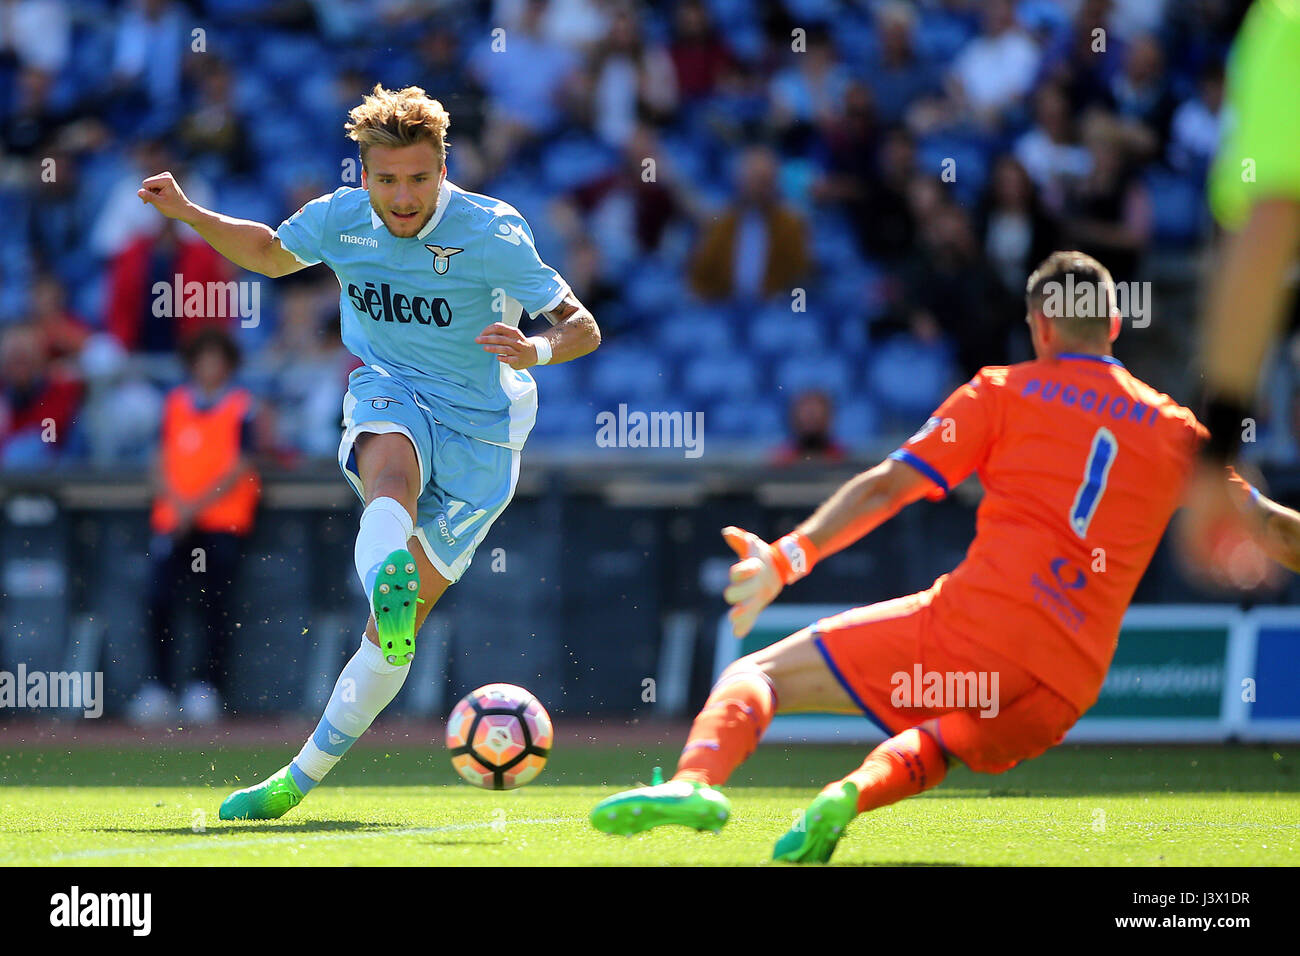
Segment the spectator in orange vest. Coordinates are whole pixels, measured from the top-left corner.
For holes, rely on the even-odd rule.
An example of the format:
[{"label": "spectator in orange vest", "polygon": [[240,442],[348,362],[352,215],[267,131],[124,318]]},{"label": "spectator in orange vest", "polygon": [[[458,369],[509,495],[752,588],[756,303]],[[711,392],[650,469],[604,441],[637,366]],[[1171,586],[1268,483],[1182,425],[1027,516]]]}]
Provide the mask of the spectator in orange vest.
[{"label": "spectator in orange vest", "polygon": [[[247,535],[251,532],[260,495],[260,481],[251,460],[255,409],[252,394],[231,382],[240,358],[234,339],[218,327],[206,327],[187,341],[182,352],[190,378],[169,392],[164,407],[159,450],[154,469],[155,498],[151,518],[151,588],[147,607],[154,662],[152,675],[130,703],[130,717],[137,723],[163,722],[178,717],[188,723],[206,723],[220,717],[225,686],[227,638],[236,624],[230,597]],[[172,621],[178,604],[193,599],[202,621],[203,637],[197,664],[181,672],[182,648]]]}]

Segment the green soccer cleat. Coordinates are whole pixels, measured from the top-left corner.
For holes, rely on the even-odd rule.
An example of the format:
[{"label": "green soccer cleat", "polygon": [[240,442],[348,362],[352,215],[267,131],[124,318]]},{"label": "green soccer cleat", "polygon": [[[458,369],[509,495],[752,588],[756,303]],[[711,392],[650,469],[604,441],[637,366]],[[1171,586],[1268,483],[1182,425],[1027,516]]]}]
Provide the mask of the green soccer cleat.
[{"label": "green soccer cleat", "polygon": [[793,828],[781,837],[774,846],[773,860],[801,863],[825,863],[829,861],[848,824],[857,814],[858,788],[852,782],[843,782],[826,789],[814,800]]},{"label": "green soccer cleat", "polygon": [[373,588],[372,603],[379,645],[389,665],[401,665],[409,663],[414,658],[416,609],[419,602],[420,578],[414,558],[408,550],[403,548],[392,552],[380,566]]},{"label": "green soccer cleat", "polygon": [[304,795],[291,777],[289,764],[260,784],[230,794],[221,804],[219,814],[220,820],[265,820],[278,819],[302,801]]},{"label": "green soccer cleat", "polygon": [[728,819],[730,812],[729,801],[721,792],[705,784],[683,781],[663,782],[660,768],[656,768],[652,784],[624,791],[602,800],[593,810],[590,819],[595,828],[608,834],[631,835],[659,826],[673,824],[688,826],[700,831],[719,832]]}]

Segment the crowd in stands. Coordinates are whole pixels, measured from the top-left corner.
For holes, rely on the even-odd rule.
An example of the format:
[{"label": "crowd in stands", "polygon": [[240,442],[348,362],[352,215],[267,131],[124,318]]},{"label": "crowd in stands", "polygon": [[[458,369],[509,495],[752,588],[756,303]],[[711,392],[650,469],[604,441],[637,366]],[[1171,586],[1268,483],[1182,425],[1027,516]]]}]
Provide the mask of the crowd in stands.
[{"label": "crowd in stands", "polygon": [[[185,226],[165,221],[135,197],[142,177],[170,168],[194,202],[275,226],[310,198],[359,181],[354,145],[343,136],[346,113],[375,84],[423,87],[450,111],[449,178],[463,188],[506,199],[530,221],[542,257],[561,271],[601,323],[606,345],[590,360],[537,370],[541,403],[533,443],[594,448],[594,412],[618,406],[704,411],[708,437],[781,461],[851,452],[918,423],[953,385],[981,366],[1031,357],[1021,304],[1026,274],[1052,248],[1078,248],[1101,257],[1119,281],[1138,279],[1153,252],[1196,252],[1211,234],[1202,186],[1219,137],[1226,51],[1246,5],[1240,0],[685,0],[657,5],[598,0],[0,0],[0,252],[0,467],[142,465],[154,447],[165,390],[182,378],[177,349],[204,322],[225,324],[245,354],[240,380],[259,397],[258,450],[285,464],[333,456],[346,374],[356,363],[340,345],[336,282],[323,266],[260,285],[260,317],[159,314],[157,283],[248,281]],[[1282,388],[1276,453],[1296,457],[1291,396]]]}]

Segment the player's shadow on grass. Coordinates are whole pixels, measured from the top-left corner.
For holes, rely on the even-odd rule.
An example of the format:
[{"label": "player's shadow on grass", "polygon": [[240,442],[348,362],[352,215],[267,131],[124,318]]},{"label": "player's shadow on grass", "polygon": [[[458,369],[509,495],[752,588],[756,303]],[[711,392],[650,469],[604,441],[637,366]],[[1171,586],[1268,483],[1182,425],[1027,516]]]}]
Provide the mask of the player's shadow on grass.
[{"label": "player's shadow on grass", "polygon": [[190,826],[164,827],[98,827],[95,832],[114,833],[133,833],[163,835],[202,835],[219,833],[230,834],[245,832],[262,833],[304,833],[330,831],[409,830],[407,824],[387,823],[370,823],[354,820],[313,820],[293,823],[281,823],[277,821],[222,821],[206,826],[206,830],[196,831]]}]

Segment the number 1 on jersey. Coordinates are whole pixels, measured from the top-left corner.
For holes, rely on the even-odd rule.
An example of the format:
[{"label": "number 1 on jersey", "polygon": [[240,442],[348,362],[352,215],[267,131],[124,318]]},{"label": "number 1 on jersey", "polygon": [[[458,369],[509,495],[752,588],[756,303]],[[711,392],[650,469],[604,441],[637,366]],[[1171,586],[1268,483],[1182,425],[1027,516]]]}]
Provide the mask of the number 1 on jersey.
[{"label": "number 1 on jersey", "polygon": [[1070,525],[1078,537],[1084,538],[1105,490],[1109,472],[1114,462],[1118,447],[1116,438],[1109,429],[1102,427],[1094,435],[1086,465],[1084,479],[1077,492],[1070,513]]}]

